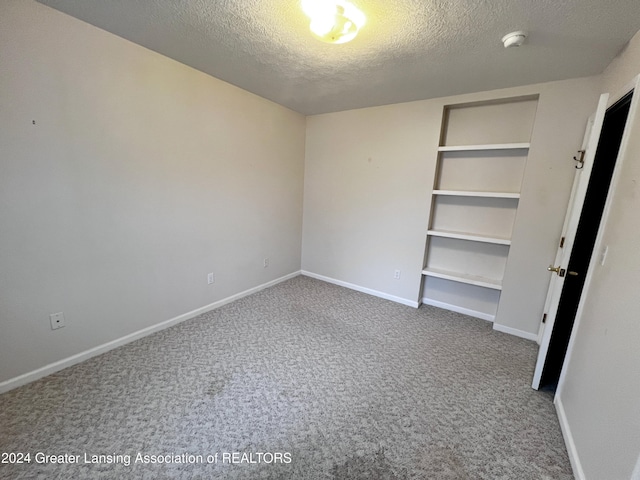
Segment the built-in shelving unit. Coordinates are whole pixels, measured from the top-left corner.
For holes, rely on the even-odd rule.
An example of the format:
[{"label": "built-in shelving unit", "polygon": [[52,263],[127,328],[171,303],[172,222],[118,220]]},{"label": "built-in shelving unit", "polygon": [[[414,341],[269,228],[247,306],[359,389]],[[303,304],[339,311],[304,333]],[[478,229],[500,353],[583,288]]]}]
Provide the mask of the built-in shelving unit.
[{"label": "built-in shelving unit", "polygon": [[445,107],[432,197],[423,270],[422,302],[459,311],[487,319],[493,319],[498,307],[504,272],[512,242],[511,235],[520,198],[520,190],[529,148],[529,142],[538,98],[528,97]]}]

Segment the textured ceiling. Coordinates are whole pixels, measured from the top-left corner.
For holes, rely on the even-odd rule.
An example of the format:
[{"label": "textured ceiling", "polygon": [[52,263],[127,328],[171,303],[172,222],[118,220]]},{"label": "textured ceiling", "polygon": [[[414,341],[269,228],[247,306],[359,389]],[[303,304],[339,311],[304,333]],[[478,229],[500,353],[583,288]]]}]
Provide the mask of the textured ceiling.
[{"label": "textured ceiling", "polygon": [[[299,0],[38,0],[43,3],[136,43],[304,114],[313,114],[451,95],[597,74],[601,72],[640,27],[640,0],[352,0],[367,16],[367,23],[353,42],[341,45],[325,44],[312,37],[308,29],[308,20],[300,10]],[[502,36],[514,30],[527,30],[530,36],[524,47],[505,49],[500,42]]]}]

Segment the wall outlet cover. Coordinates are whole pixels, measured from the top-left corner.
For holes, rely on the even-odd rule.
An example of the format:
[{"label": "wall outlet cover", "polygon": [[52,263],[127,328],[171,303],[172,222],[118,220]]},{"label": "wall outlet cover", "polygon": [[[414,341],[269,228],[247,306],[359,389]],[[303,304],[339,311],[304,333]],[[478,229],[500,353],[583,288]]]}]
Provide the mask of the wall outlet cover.
[{"label": "wall outlet cover", "polygon": [[63,312],[60,312],[56,313],[50,314],[50,317],[51,329],[54,330],[65,327],[65,320]]}]

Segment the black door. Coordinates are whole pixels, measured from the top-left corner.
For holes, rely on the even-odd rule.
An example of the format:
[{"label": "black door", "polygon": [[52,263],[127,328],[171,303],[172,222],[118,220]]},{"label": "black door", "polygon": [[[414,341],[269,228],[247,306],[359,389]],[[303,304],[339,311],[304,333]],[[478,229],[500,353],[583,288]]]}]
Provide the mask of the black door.
[{"label": "black door", "polygon": [[630,106],[633,91],[606,110],[601,134],[596,151],[594,162],[583,205],[570,258],[547,354],[541,378],[540,389],[555,391],[564,361],[577,310],[606,201]]}]

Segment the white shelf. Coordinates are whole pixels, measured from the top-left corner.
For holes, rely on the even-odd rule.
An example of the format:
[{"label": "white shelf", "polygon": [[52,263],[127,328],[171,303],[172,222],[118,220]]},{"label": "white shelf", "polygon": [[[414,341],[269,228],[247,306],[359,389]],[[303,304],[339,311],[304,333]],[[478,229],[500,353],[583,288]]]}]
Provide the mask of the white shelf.
[{"label": "white shelf", "polygon": [[451,190],[433,190],[433,194],[436,195],[459,196],[472,197],[499,198],[518,199],[520,198],[520,193],[502,192],[480,191],[473,191]]},{"label": "white shelf", "polygon": [[425,268],[422,272],[423,275],[469,284],[492,289],[497,290],[502,290],[502,286],[501,281],[494,279],[471,275],[462,273],[430,268]]},{"label": "white shelf", "polygon": [[470,233],[435,230],[428,230],[427,234],[431,236],[436,236],[440,237],[458,239],[503,245],[510,245],[512,241],[508,238],[498,237]]},{"label": "white shelf", "polygon": [[439,152],[472,151],[497,150],[529,149],[530,143],[508,143],[504,144],[495,144],[473,145],[451,146],[439,146],[438,149]]}]

